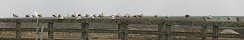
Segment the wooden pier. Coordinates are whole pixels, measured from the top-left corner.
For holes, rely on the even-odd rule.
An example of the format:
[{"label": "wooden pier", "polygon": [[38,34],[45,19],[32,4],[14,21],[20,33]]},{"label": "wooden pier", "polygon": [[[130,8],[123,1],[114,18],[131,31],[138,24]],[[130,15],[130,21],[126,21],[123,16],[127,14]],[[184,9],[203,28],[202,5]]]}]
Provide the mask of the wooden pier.
[{"label": "wooden pier", "polygon": [[[219,31],[220,28],[218,27],[244,27],[244,17],[234,17],[231,19],[227,19],[227,17],[214,17],[211,19],[206,19],[205,17],[199,16],[187,18],[179,16],[180,17],[171,17],[167,18],[163,17],[151,17],[133,18],[121,17],[114,19],[108,18],[110,17],[100,18],[93,18],[95,19],[87,18],[83,17],[85,18],[78,19],[70,17],[64,18],[66,19],[61,19],[53,17],[45,17],[39,18],[39,22],[42,23],[46,23],[48,24],[48,28],[46,28],[45,27],[44,32],[48,32],[48,40],[54,40],[53,35],[54,37],[54,32],[81,32],[82,40],[89,40],[88,34],[91,33],[118,33],[118,38],[122,40],[128,40],[128,34],[132,34],[147,33],[150,35],[158,35],[158,39],[156,40],[172,40],[171,37],[173,35],[177,35],[192,34],[200,34],[202,40],[207,40],[207,37],[212,37],[212,40],[218,40],[221,35],[233,35],[231,34],[220,34]],[[16,38],[17,40],[21,40],[21,32],[28,31],[36,31],[36,28],[21,28],[21,23],[34,23],[37,21],[36,18],[0,18],[0,22],[3,23],[8,22],[12,23],[16,23],[16,28],[0,28],[0,31],[16,31]],[[202,26],[201,32],[172,32],[171,30],[172,25],[193,25]],[[96,29],[88,29],[89,25],[90,27],[89,23],[114,23],[118,24],[118,30],[114,30]],[[141,24],[154,25],[158,25],[158,31],[153,31],[135,30],[128,30],[128,24]],[[54,27],[54,23],[80,23],[82,29],[55,29]],[[208,27],[212,27],[213,32],[211,33],[207,33],[207,31]],[[239,35],[235,35],[233,36],[237,36]]]}]

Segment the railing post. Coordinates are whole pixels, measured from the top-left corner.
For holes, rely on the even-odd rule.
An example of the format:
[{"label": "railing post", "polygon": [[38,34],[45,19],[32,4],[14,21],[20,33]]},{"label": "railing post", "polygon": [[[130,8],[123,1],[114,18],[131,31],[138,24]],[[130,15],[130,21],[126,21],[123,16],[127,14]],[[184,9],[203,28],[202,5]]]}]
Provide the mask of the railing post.
[{"label": "railing post", "polygon": [[128,24],[124,22],[120,23],[118,25],[119,35],[118,33],[118,38],[124,40],[128,40]]},{"label": "railing post", "polygon": [[89,23],[85,22],[87,23],[82,23],[82,40],[89,40],[88,35],[89,35],[87,31],[88,31]]},{"label": "railing post", "polygon": [[202,30],[202,40],[208,40],[206,39],[207,37],[207,26],[203,26],[201,32]]},{"label": "railing post", "polygon": [[218,32],[219,26],[215,26],[217,25],[213,26],[213,30],[212,35],[213,35],[212,40],[218,40],[219,34],[219,30]]},{"label": "railing post", "polygon": [[54,28],[53,27],[54,23],[53,22],[49,22],[48,25],[48,40],[54,40],[53,38],[54,34],[53,36]]},{"label": "railing post", "polygon": [[158,36],[158,40],[164,40],[164,35],[165,37],[164,33],[164,29],[163,31],[164,27],[163,29],[164,25],[165,24],[161,23],[159,24],[158,25],[158,33],[159,31]]},{"label": "railing post", "polygon": [[16,40],[21,40],[21,22],[16,22]]},{"label": "railing post", "polygon": [[171,25],[166,25],[165,28],[165,40],[171,40]]}]

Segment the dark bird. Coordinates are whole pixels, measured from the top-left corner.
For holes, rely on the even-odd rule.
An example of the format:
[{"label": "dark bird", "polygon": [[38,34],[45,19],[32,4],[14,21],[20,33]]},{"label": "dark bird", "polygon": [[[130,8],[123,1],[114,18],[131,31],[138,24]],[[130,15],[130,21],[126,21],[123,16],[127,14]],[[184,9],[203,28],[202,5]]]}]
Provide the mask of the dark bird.
[{"label": "dark bird", "polygon": [[33,17],[37,17],[35,15],[31,15]]},{"label": "dark bird", "polygon": [[31,16],[27,14],[26,16],[25,14],[25,17],[29,17]]},{"label": "dark bird", "polygon": [[95,13],[94,15],[91,16],[96,17],[97,17]]},{"label": "dark bird", "polygon": [[226,18],[229,20],[232,18],[230,17]]},{"label": "dark bird", "polygon": [[76,17],[76,15],[74,14],[72,14],[71,17]]},{"label": "dark bird", "polygon": [[187,14],[186,13],[185,18],[189,18],[190,16],[191,15]]},{"label": "dark bird", "polygon": [[54,17],[58,17],[56,15],[52,15]]},{"label": "dark bird", "polygon": [[127,17],[130,17],[130,14],[128,14]]},{"label": "dark bird", "polygon": [[165,16],[165,18],[169,18],[169,16]]},{"label": "dark bird", "polygon": [[18,17],[18,15],[14,14],[13,13],[13,17]]},{"label": "dark bird", "polygon": [[137,16],[137,15],[136,13],[135,15],[132,16],[136,18]]},{"label": "dark bird", "polygon": [[237,17],[236,20],[239,21],[241,20]]},{"label": "dark bird", "polygon": [[60,15],[59,13],[58,17],[62,17],[61,13]]},{"label": "dark bird", "polygon": [[86,13],[85,17],[89,17],[91,15],[87,14]]},{"label": "dark bird", "polygon": [[36,16],[41,17],[43,16],[39,14]]},{"label": "dark bird", "polygon": [[78,17],[81,17],[83,15],[79,14],[78,13]]},{"label": "dark bird", "polygon": [[114,16],[116,17],[120,17],[121,15],[119,13]]},{"label": "dark bird", "polygon": [[159,17],[156,15],[154,15],[154,17]]}]

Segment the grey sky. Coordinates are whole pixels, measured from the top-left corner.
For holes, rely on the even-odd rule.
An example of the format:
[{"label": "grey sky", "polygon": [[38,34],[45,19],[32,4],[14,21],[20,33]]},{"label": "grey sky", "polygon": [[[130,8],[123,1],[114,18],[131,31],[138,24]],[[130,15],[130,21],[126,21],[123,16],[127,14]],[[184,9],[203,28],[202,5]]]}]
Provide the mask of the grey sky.
[{"label": "grey sky", "polygon": [[157,14],[163,16],[167,15],[172,16],[182,16],[188,13],[191,15],[198,16],[206,16],[210,14],[212,15],[223,16],[244,16],[244,0],[0,0],[0,17],[11,17],[13,13],[14,14],[18,14],[22,16],[23,16],[26,14],[34,14],[34,11],[38,11],[36,12],[41,13],[45,16],[52,16],[49,14],[56,14],[60,13],[64,15],[76,13],[87,14],[96,14],[103,13],[106,15],[110,15],[119,13],[123,14],[127,13],[132,14],[141,14],[141,13],[145,15],[150,16]]}]

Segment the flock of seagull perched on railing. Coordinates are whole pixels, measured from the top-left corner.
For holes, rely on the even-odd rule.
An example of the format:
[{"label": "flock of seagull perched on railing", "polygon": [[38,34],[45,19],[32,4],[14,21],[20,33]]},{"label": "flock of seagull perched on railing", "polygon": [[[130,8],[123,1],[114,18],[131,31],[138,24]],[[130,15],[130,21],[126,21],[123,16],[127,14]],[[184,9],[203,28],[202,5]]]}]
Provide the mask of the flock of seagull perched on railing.
[{"label": "flock of seagull perched on railing", "polygon": [[[104,17],[104,14],[102,13],[98,14],[100,15],[92,14],[94,15],[85,14],[83,17],[82,14],[76,14],[78,15],[74,14],[70,15],[70,17],[75,17],[79,18],[84,17],[88,17],[93,19],[96,18],[100,18]],[[115,19],[117,17],[129,17],[127,18],[131,17],[138,18],[142,18],[143,16],[143,14],[139,14],[139,15],[136,14],[131,16],[130,14],[126,14],[122,16],[118,13],[118,14],[111,15],[109,16],[111,19]],[[25,17],[42,17],[42,15],[41,14],[37,14],[35,11],[35,15],[25,15]],[[54,17],[59,17],[61,19],[65,19],[63,18],[65,17],[60,14],[57,15],[57,14],[51,16]],[[186,13],[185,18],[189,18],[190,16],[191,15],[187,14]],[[206,19],[211,19],[212,18],[210,14],[207,18],[206,16]],[[20,17],[18,15],[14,14],[13,13],[13,17]],[[154,15],[154,17],[158,17],[158,15]],[[167,16],[165,16],[165,18],[170,18]],[[231,17],[226,18],[229,19],[231,19]]]}]

